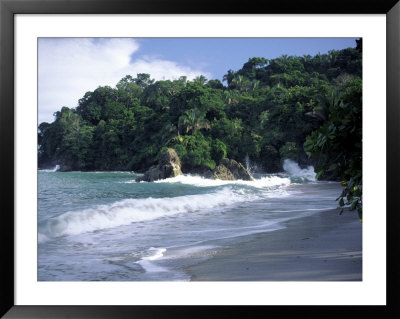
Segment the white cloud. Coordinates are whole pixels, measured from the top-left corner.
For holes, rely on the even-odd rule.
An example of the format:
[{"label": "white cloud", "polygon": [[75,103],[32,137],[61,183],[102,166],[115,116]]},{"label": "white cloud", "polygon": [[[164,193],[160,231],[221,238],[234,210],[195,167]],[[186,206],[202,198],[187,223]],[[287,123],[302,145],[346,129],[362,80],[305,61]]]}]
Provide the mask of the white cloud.
[{"label": "white cloud", "polygon": [[148,57],[139,59],[131,59],[132,54],[139,50],[139,43],[133,39],[123,38],[97,39],[81,38],[41,38],[39,42],[39,122],[53,122],[53,113],[63,106],[76,107],[79,99],[88,91],[92,91],[98,87],[107,85],[114,87],[121,78],[128,74],[134,76],[138,73],[149,73],[155,80],[166,79],[175,79],[185,74],[190,80],[203,73],[207,78],[211,75],[200,70],[196,70],[173,61],[168,61],[157,58]]},{"label": "white cloud", "polygon": [[164,79],[178,79],[181,75],[186,75],[188,79],[193,79],[197,76],[203,74],[206,78],[210,78],[210,74],[198,70],[194,70],[189,67],[177,64],[177,62],[158,59],[145,58],[147,59],[139,59],[133,62],[131,66],[132,70],[141,70],[137,73],[146,73],[151,74],[151,77],[159,80]]}]

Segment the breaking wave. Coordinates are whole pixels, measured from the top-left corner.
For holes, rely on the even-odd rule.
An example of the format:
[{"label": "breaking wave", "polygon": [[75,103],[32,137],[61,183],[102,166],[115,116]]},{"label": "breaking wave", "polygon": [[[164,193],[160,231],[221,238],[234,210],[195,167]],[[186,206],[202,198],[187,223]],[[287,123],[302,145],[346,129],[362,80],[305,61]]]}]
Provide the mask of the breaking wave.
[{"label": "breaking wave", "polygon": [[228,207],[235,203],[254,200],[259,196],[242,190],[234,190],[228,187],[224,188],[213,193],[208,194],[190,195],[174,197],[160,198],[127,199],[106,205],[99,205],[95,207],[79,211],[73,211],[64,213],[56,217],[47,219],[39,225],[39,239],[52,238],[64,235],[73,235],[103,229],[126,225],[136,222],[152,220],[163,217],[176,215],[176,214],[215,209]]}]

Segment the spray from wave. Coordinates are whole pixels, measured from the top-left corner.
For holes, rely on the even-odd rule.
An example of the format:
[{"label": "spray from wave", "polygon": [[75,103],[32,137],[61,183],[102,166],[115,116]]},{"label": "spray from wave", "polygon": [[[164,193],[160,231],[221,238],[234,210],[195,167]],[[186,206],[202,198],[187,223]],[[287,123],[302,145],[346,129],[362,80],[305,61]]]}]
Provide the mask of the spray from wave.
[{"label": "spray from wave", "polygon": [[297,163],[291,160],[287,159],[285,159],[283,164],[283,168],[290,176],[294,182],[315,181],[316,179],[316,175],[314,171],[314,167],[313,166],[309,166],[305,169],[301,169]]},{"label": "spray from wave", "polygon": [[60,169],[60,165],[56,165],[53,169],[43,169],[39,171],[46,172],[55,172],[59,170]]}]

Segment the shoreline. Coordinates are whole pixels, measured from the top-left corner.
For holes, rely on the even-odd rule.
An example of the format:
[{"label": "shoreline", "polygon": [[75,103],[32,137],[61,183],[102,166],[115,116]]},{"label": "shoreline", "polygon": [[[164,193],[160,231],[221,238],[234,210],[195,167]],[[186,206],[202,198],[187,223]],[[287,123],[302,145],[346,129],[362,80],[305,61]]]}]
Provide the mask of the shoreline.
[{"label": "shoreline", "polygon": [[362,281],[362,224],[357,217],[357,213],[345,210],[342,215],[338,215],[338,210],[329,210],[282,223],[285,228],[275,231],[249,235],[250,240],[230,246],[218,253],[210,259],[185,268],[185,272],[189,275],[191,281]]}]

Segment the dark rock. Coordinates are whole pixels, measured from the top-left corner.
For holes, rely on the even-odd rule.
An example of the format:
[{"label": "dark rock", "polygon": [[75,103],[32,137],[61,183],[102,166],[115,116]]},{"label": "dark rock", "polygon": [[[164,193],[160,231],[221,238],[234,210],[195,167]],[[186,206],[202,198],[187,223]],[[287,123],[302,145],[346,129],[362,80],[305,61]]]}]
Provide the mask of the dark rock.
[{"label": "dark rock", "polygon": [[143,176],[136,179],[137,182],[143,181],[152,182],[157,180],[169,178],[177,176],[182,174],[180,160],[175,150],[173,149],[167,149],[161,154],[159,162],[157,166],[150,167],[148,171]]},{"label": "dark rock", "polygon": [[73,170],[73,169],[70,165],[66,164],[60,164],[58,171],[61,172],[68,172]]},{"label": "dark rock", "polygon": [[225,158],[221,160],[219,165],[213,170],[213,178],[215,179],[228,180],[235,180],[239,179],[242,180],[253,181],[253,179],[245,167],[240,163],[232,159],[229,159]]},{"label": "dark rock", "polygon": [[167,165],[172,164],[180,167],[181,165],[179,157],[175,150],[171,148],[169,148],[163,152],[160,157],[159,164],[159,166]]},{"label": "dark rock", "polygon": [[182,165],[181,169],[182,169],[183,174],[189,174],[196,175],[200,176],[204,178],[211,179],[213,178],[213,173],[211,169],[209,167],[203,166]]}]

